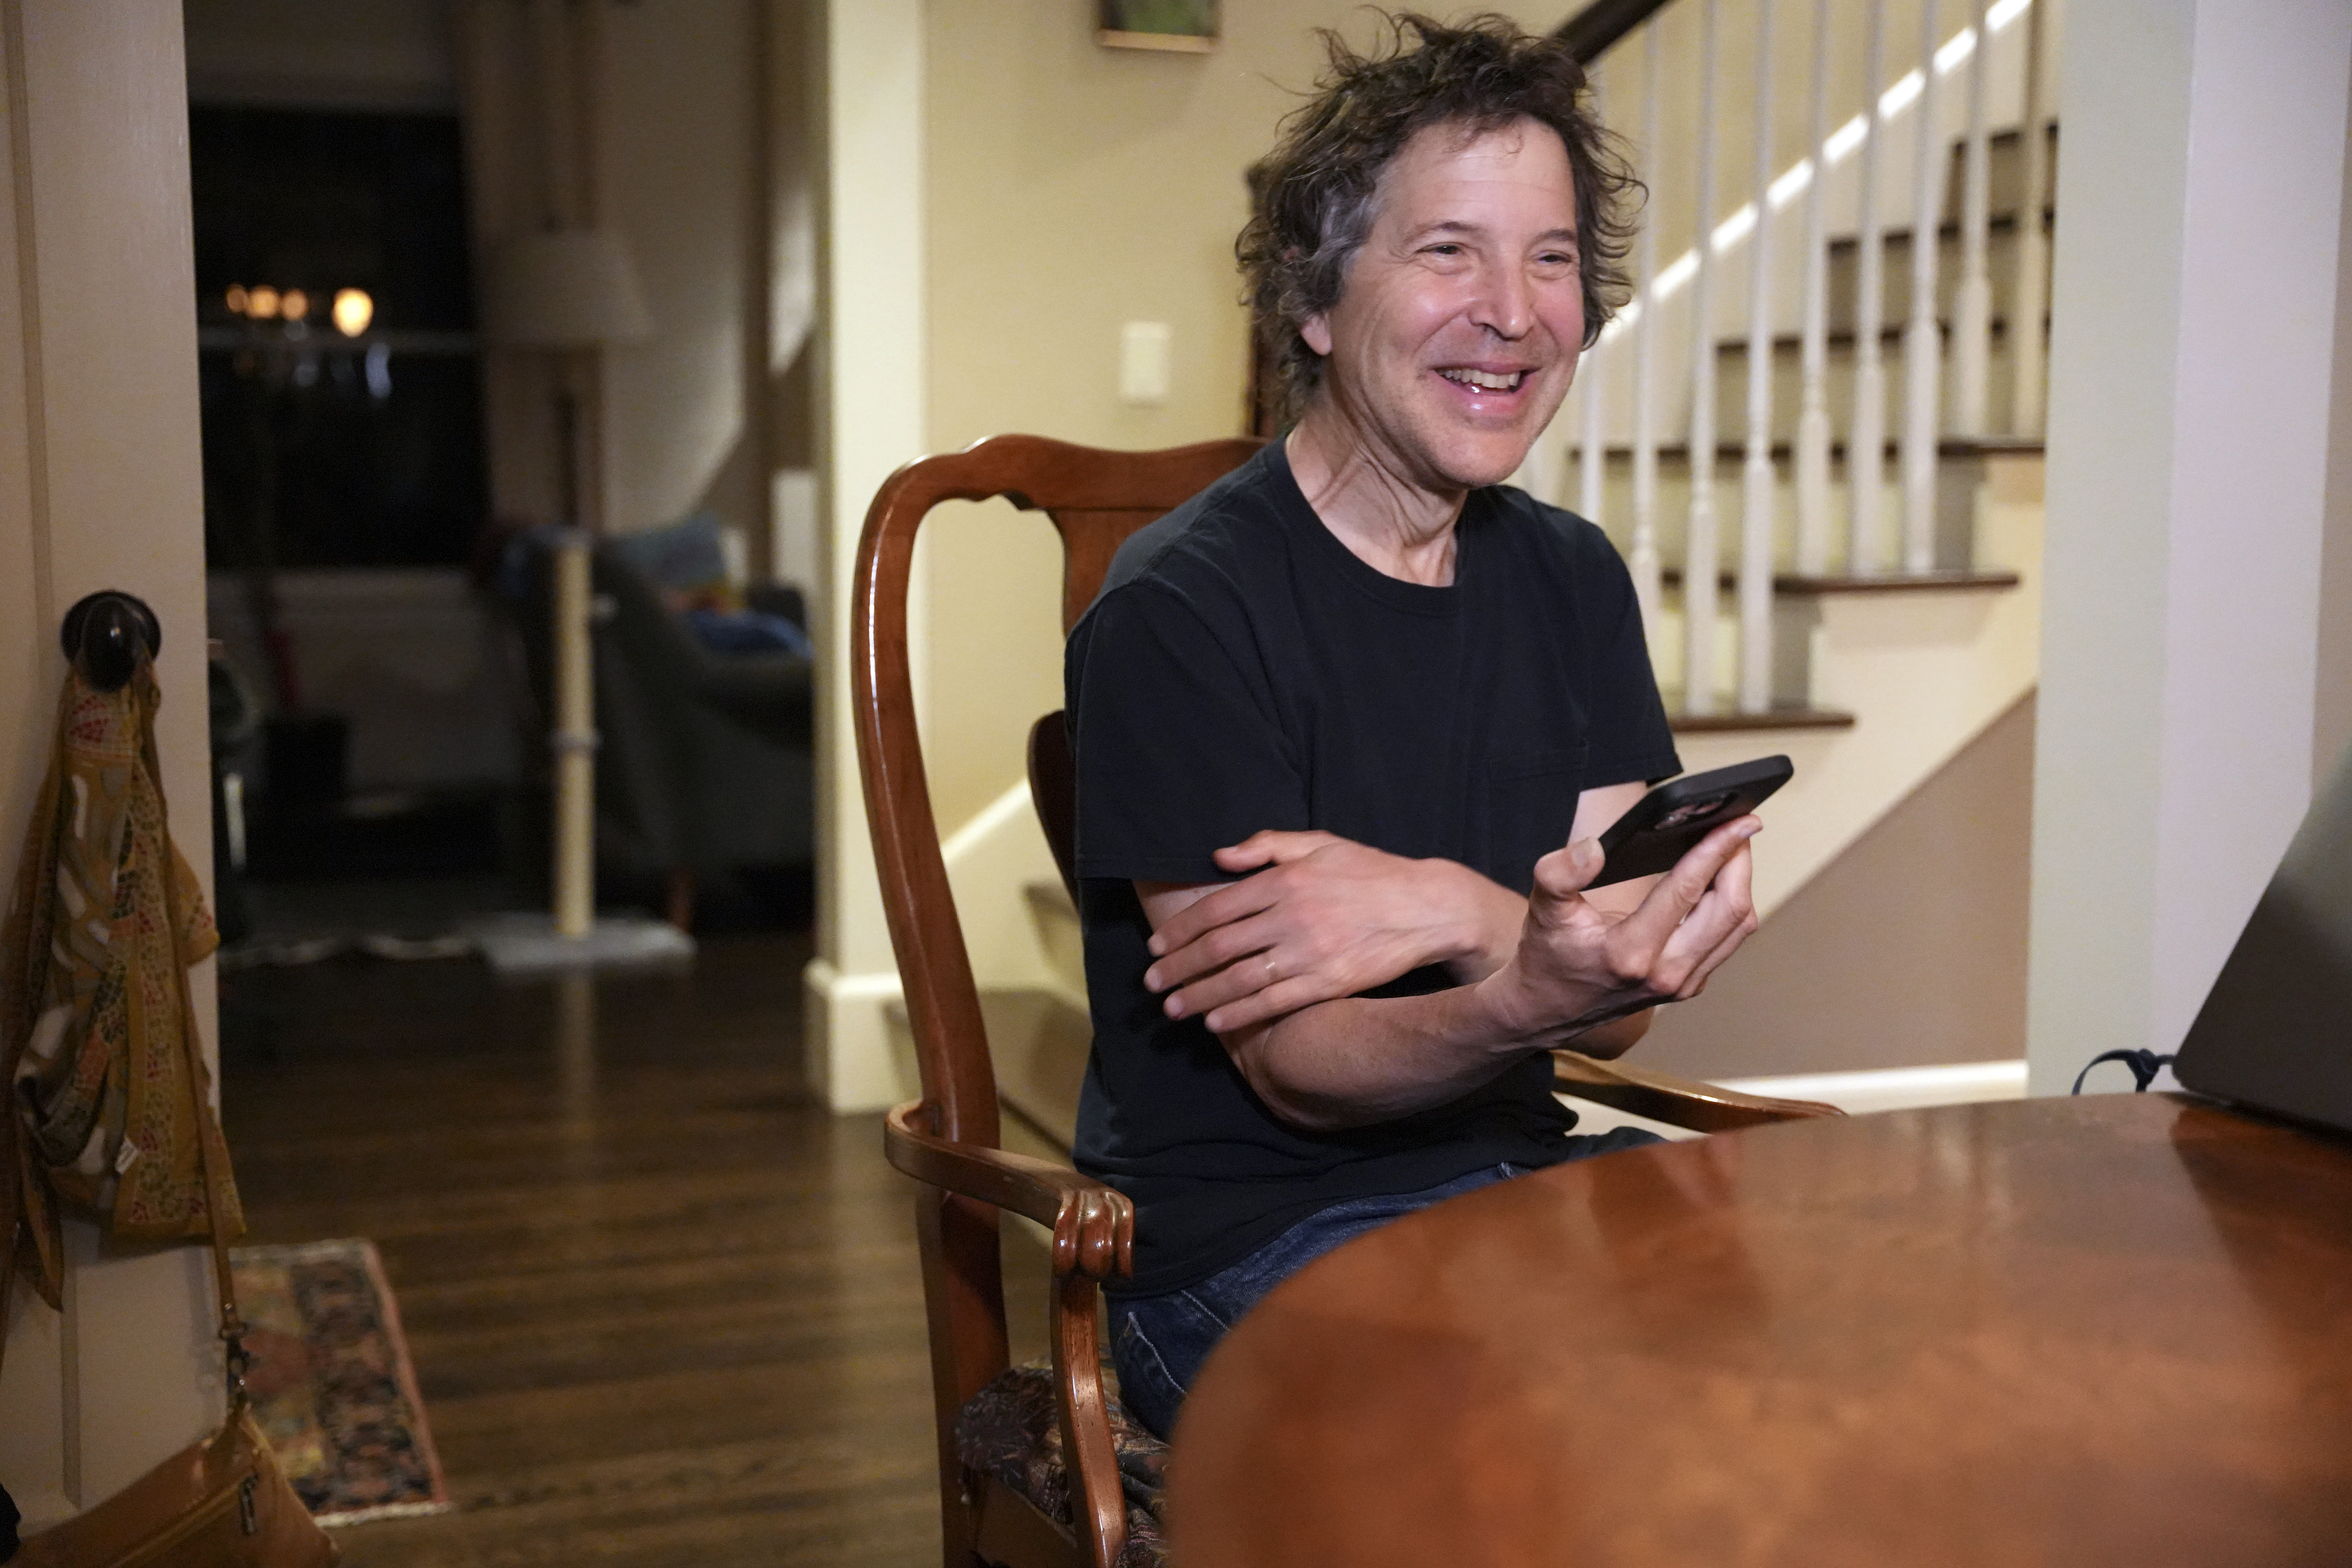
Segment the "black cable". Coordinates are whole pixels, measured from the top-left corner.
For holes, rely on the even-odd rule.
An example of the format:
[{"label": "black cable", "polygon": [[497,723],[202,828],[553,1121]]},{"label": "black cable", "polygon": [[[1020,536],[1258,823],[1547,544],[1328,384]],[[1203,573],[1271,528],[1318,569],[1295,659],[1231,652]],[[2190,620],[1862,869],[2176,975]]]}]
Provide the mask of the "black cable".
[{"label": "black cable", "polygon": [[2147,1049],[2115,1049],[2097,1055],[2081,1070],[2070,1092],[2075,1095],[2081,1094],[2089,1071],[2097,1066],[2111,1061],[2122,1062],[2134,1076],[2136,1092],[2146,1092],[2158,1073],[2175,1059],[2173,1054],[2159,1054]]}]

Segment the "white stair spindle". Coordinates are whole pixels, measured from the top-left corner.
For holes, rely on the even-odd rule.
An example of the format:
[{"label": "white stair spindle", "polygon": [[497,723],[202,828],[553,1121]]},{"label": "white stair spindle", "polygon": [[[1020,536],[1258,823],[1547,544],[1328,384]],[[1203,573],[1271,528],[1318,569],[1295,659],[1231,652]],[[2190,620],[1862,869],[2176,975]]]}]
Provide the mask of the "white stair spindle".
[{"label": "white stair spindle", "polygon": [[2024,174],[2016,217],[2016,270],[2010,310],[2008,336],[2012,376],[2010,429],[2016,435],[2039,435],[2044,419],[2045,346],[2043,322],[2048,288],[2049,242],[2042,226],[2050,189],[2044,14],[2051,0],[2030,5],[2026,15],[2024,109],[2021,129]]},{"label": "white stair spindle", "polygon": [[[1564,469],[1569,456],[1563,442],[1555,438],[1559,424],[1557,410],[1554,421],[1531,444],[1519,468],[1505,481],[1518,488],[1536,500],[1548,504],[1559,504],[1565,499],[1566,484]],[[1576,396],[1572,386],[1568,397]]]},{"label": "white stair spindle", "polygon": [[1738,708],[1742,713],[1764,713],[1770,707],[1776,475],[1771,457],[1771,391],[1773,337],[1770,311],[1769,190],[1772,179],[1772,0],[1756,0],[1755,78],[1753,115],[1755,225],[1749,234],[1747,435],[1744,456],[1740,567],[1738,582],[1739,636]]},{"label": "white stair spindle", "polygon": [[1910,308],[1904,342],[1906,379],[1905,422],[1901,465],[1903,493],[1903,567],[1907,572],[1926,572],[1934,566],[1937,485],[1942,371],[1942,341],[1936,298],[1945,149],[1938,116],[1935,57],[1938,39],[1935,0],[1926,0],[1921,12],[1920,40],[1922,89],[1914,106],[1916,121]]},{"label": "white stair spindle", "polygon": [[1990,48],[1986,0],[1971,0],[1969,26],[1974,43],[1968,63],[1964,188],[1960,228],[1962,242],[1961,273],[1955,299],[1953,337],[1955,365],[1951,425],[1956,434],[1974,437],[1987,434],[1991,295],[1988,257],[1990,214],[1990,155],[1986,101]]},{"label": "white stair spindle", "polygon": [[1685,712],[1696,716],[1713,713],[1719,557],[1715,510],[1717,344],[1712,310],[1716,181],[1716,92],[1719,0],[1702,0],[1702,37],[1698,93],[1696,270],[1691,288],[1691,416],[1688,440],[1690,489],[1684,574]]},{"label": "white stair spindle", "polygon": [[1604,422],[1605,387],[1604,373],[1615,356],[1601,353],[1598,343],[1582,357],[1577,379],[1581,391],[1578,513],[1595,523],[1601,521],[1605,478],[1606,453]]},{"label": "white stair spindle", "polygon": [[1883,226],[1879,211],[1879,174],[1884,126],[1879,102],[1885,86],[1884,48],[1885,0],[1869,0],[1865,36],[1864,136],[1861,146],[1856,302],[1853,326],[1855,360],[1854,401],[1846,450],[1850,516],[1848,573],[1856,575],[1873,574],[1881,569],[1882,497],[1885,393],[1879,338],[1883,321]]},{"label": "white stair spindle", "polygon": [[[1606,458],[1603,418],[1606,385],[1602,374],[1612,356],[1602,354],[1597,341],[1581,353],[1576,382],[1581,396],[1579,449],[1579,514],[1596,523],[1601,521]],[[1589,88],[1589,110],[1596,123],[1602,121],[1601,88],[1595,79]]]},{"label": "white stair spindle", "polygon": [[1827,405],[1827,263],[1824,198],[1827,177],[1825,152],[1828,59],[1831,37],[1829,0],[1815,0],[1812,62],[1806,147],[1812,172],[1805,191],[1803,294],[1801,355],[1802,388],[1795,455],[1798,524],[1797,569],[1802,574],[1820,575],[1828,571],[1831,421]]},{"label": "white stair spindle", "polygon": [[[1633,322],[1634,389],[1633,471],[1633,528],[1628,560],[1646,636],[1654,638],[1660,626],[1661,563],[1656,536],[1658,445],[1655,423],[1655,363],[1659,308],[1656,297],[1657,253],[1654,223],[1642,224],[1636,247],[1638,315]],[[1655,16],[1643,25],[1643,155],[1655,167],[1661,139],[1660,47]]]}]

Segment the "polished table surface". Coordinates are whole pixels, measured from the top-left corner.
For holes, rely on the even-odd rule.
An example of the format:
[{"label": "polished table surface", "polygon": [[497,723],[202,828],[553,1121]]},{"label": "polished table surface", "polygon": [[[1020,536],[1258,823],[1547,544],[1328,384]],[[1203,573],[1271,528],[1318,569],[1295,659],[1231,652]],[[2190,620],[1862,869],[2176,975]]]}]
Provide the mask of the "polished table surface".
[{"label": "polished table surface", "polygon": [[1167,1501],[1179,1568],[1539,1565],[2352,1564],[2352,1145],[2157,1094],[1964,1106],[1775,1126],[1605,1157],[1486,1188],[1398,1222],[1303,1269],[1239,1325],[1204,1367],[1176,1431]]}]

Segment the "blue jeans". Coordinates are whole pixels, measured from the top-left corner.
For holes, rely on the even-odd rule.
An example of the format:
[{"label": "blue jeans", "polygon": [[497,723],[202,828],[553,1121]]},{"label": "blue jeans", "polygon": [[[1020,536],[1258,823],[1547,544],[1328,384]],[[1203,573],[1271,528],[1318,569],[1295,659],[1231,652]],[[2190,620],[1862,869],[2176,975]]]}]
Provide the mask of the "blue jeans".
[{"label": "blue jeans", "polygon": [[[1414,1193],[1344,1200],[1311,1214],[1239,1261],[1199,1282],[1158,1295],[1109,1299],[1110,1336],[1122,1403],[1129,1415],[1155,1433],[1167,1436],[1190,1384],[1208,1353],[1234,1323],[1290,1274],[1339,1246],[1392,1220],[1455,1195],[1526,1173],[1526,1168],[1502,1163]],[[1567,1137],[1571,1161],[1661,1141],[1654,1134],[1629,1127],[1604,1133]]]}]

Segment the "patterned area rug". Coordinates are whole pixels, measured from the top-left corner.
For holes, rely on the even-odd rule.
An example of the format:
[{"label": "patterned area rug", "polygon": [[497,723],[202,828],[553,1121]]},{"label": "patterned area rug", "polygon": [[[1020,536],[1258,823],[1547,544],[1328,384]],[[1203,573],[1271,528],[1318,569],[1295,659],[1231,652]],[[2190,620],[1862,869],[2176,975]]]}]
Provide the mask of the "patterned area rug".
[{"label": "patterned area rug", "polygon": [[394,1303],[373,1245],[363,1238],[232,1248],[232,1263],[242,1310],[253,1331],[247,1342],[255,1362],[247,1380],[257,1418],[292,1485],[316,1518],[328,1525],[436,1512],[450,1506]]}]

